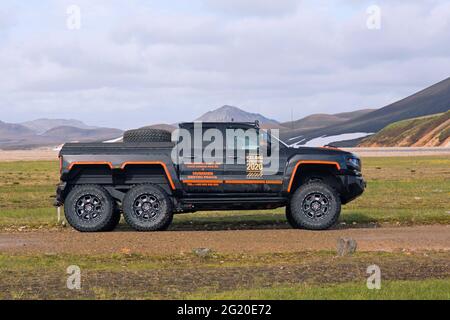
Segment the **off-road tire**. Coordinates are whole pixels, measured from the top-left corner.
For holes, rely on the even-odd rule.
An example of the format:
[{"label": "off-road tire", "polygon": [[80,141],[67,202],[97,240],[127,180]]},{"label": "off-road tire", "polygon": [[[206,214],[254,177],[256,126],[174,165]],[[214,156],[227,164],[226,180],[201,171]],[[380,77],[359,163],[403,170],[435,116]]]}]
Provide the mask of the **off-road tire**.
[{"label": "off-road tire", "polygon": [[[167,193],[160,187],[156,185],[147,184],[137,186],[131,189],[125,196],[123,203],[124,218],[129,226],[138,231],[159,231],[166,230],[172,222],[173,218],[173,204]],[[150,208],[144,210],[146,204]]]},{"label": "off-road tire", "polygon": [[129,143],[152,142],[171,142],[171,132],[162,129],[140,128],[142,129],[129,130],[124,133],[123,141]]},{"label": "off-road tire", "polygon": [[113,216],[109,224],[102,230],[100,231],[104,231],[107,232],[115,230],[119,223],[121,218],[121,212],[120,208],[116,207],[118,206],[116,204],[113,214]]},{"label": "off-road tire", "polygon": [[[99,232],[106,231],[113,226],[115,220],[114,210],[115,206],[114,201],[107,191],[103,187],[96,185],[80,185],[74,187],[69,193],[65,201],[64,210],[67,222],[76,230],[82,232]],[[93,209],[92,213],[81,208],[87,208],[88,204]]]},{"label": "off-road tire", "polygon": [[[341,200],[336,190],[327,184],[322,182],[314,181],[315,182],[308,183],[298,188],[293,195],[286,209],[287,220],[293,228],[299,228],[311,230],[325,230],[335,225],[339,218],[341,210]],[[318,211],[313,211],[314,207]]]}]

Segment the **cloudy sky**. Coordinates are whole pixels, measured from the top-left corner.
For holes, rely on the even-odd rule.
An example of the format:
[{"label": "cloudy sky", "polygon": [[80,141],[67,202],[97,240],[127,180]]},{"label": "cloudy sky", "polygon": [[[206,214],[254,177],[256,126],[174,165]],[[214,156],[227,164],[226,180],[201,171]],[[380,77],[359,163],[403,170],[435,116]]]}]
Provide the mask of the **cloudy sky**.
[{"label": "cloudy sky", "polygon": [[[138,0],[39,0],[20,1],[2,0],[0,6],[0,121],[18,122],[39,118],[77,118],[89,124],[127,128],[153,123],[187,121],[223,104],[230,104],[283,121],[290,120],[292,109],[295,119],[316,112],[333,113],[370,107],[378,108],[450,76],[450,2],[446,0],[375,1],[347,0],[186,0],[166,1]],[[377,5],[382,12],[378,30],[374,11],[371,5]],[[77,15],[71,4],[80,9],[81,25],[77,28]]]}]

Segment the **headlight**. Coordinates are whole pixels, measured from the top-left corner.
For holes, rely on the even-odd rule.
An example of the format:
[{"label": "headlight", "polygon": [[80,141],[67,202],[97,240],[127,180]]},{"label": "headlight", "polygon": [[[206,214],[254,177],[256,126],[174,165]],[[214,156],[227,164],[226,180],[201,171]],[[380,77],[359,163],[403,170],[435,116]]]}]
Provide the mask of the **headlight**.
[{"label": "headlight", "polygon": [[361,163],[360,159],[353,157],[351,157],[347,159],[347,165],[359,171],[361,170]]}]

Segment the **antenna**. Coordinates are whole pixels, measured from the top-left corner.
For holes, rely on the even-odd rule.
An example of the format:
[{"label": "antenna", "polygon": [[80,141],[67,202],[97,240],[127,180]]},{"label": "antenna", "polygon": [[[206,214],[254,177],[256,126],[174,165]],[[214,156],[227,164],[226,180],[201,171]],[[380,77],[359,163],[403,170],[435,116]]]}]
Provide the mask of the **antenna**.
[{"label": "antenna", "polygon": [[294,122],[293,117],[293,108],[291,105],[291,129],[294,129],[294,125],[293,120]]}]

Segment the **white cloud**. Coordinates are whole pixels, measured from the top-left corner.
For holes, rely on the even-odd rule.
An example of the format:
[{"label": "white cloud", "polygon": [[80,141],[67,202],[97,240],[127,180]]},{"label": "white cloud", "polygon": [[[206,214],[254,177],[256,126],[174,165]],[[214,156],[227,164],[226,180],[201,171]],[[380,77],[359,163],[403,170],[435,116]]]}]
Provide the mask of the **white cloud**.
[{"label": "white cloud", "polygon": [[203,0],[205,7],[216,12],[241,16],[273,16],[289,14],[295,12],[300,4],[300,0],[276,0],[278,1],[269,0]]},{"label": "white cloud", "polygon": [[31,19],[25,11],[15,10],[16,22],[8,30],[8,42],[3,42],[0,56],[0,120],[17,121],[46,116],[79,118],[93,124],[97,121],[116,126],[129,127],[156,122],[171,122],[191,120],[212,108],[225,104],[232,104],[282,120],[289,120],[292,107],[297,118],[313,112],[336,112],[368,107],[381,107],[449,76],[450,58],[450,4],[444,1],[382,2],[382,29],[374,32],[366,28],[366,7],[358,1],[350,9],[339,1],[257,1],[239,1],[232,7],[229,1],[201,1],[203,9],[190,11],[178,8],[160,8],[153,2],[146,4],[136,1],[127,6],[121,2],[96,1],[95,5],[83,0],[80,5],[83,13],[81,31],[66,31],[64,5],[55,1],[50,10],[35,9],[35,14],[44,17],[42,21]]}]

